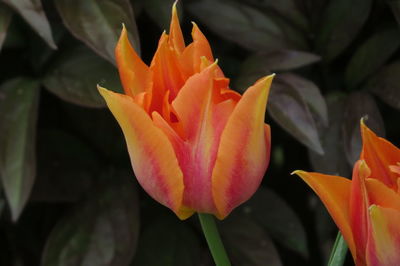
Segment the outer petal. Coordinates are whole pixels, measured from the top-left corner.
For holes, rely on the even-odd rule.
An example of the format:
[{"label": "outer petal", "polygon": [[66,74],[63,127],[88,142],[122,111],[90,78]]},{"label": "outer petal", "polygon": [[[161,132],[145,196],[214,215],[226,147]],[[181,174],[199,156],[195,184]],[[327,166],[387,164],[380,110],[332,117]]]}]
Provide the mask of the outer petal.
[{"label": "outer petal", "polygon": [[397,162],[400,162],[400,150],[392,144],[386,140],[379,137],[366,126],[362,120],[361,123],[361,128],[363,143],[363,147],[360,159],[365,160],[367,164],[370,168],[372,172],[371,177],[381,180],[382,182],[391,187],[397,189],[397,174],[391,171],[389,168],[390,165],[396,165]]},{"label": "outer petal", "polygon": [[186,149],[182,152],[176,151],[181,168],[184,173],[185,181],[184,204],[200,212],[216,213],[216,209],[214,203],[211,192],[211,175],[217,153],[220,136],[223,128],[227,120],[233,109],[234,105],[233,101],[227,101],[219,104],[215,102],[218,97],[218,92],[213,85],[217,65],[215,63],[201,72],[192,76],[185,84],[172,104],[182,124],[186,138]]},{"label": "outer petal", "polygon": [[400,229],[399,231],[400,223],[400,212],[396,210],[385,208],[372,204],[369,210],[371,224],[367,255],[367,265],[372,266],[389,266],[400,265]]},{"label": "outer petal", "polygon": [[115,52],[116,60],[121,80],[125,93],[130,96],[134,96],[140,93],[145,91],[151,87],[151,74],[147,66],[140,58],[135,51],[131,45],[129,41],[127,32],[125,26],[123,26],[122,32],[119,40],[116,47]]},{"label": "outer petal", "polygon": [[103,88],[99,87],[99,91],[106,101],[109,108],[120,125],[123,131],[127,144],[133,169],[139,182],[146,192],[152,196],[157,201],[173,210],[178,216],[181,214],[182,200],[184,188],[182,171],[180,169],[173,148],[166,135],[160,129],[155,126],[146,112],[133,101],[130,97],[112,92]]},{"label": "outer petal", "polygon": [[303,179],[314,191],[318,195],[339,228],[350,249],[354,259],[356,258],[356,250],[352,230],[350,224],[350,213],[349,206],[351,187],[351,182],[349,179],[337,176],[326,175],[317,173],[312,173],[298,170],[293,172]]},{"label": "outer petal", "polygon": [[272,75],[262,79],[247,90],[236,106],[227,123],[222,133],[214,169],[212,175],[212,193],[218,212],[219,218],[224,218],[237,206],[251,197],[257,189],[267,168],[269,161],[270,144],[267,140],[264,124],[265,112],[270,85],[274,76]]},{"label": "outer petal", "polygon": [[353,174],[351,186],[350,207],[350,225],[352,229],[353,235],[354,240],[356,248],[356,265],[365,265],[365,252],[367,243],[368,235],[368,210],[369,202],[368,195],[366,189],[365,183],[365,179],[370,176],[371,172],[367,165],[366,165],[365,161],[360,160],[356,162],[356,163],[353,169]]}]

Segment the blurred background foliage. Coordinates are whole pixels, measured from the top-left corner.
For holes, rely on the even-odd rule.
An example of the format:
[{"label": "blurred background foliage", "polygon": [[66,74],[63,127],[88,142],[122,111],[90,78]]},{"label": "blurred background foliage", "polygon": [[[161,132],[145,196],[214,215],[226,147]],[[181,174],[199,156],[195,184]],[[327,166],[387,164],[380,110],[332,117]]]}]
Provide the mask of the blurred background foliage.
[{"label": "blurred background foliage", "polygon": [[[119,92],[121,88],[113,52],[123,22],[128,29],[131,41],[146,63],[150,62],[162,30],[169,28],[172,0],[0,0],[0,265],[20,266],[25,265],[62,266],[205,265],[213,265],[196,217],[182,223],[168,210],[152,200],[143,192],[134,179],[121,131],[97,92],[96,83]],[[261,187],[252,199],[235,210],[219,227],[234,265],[322,265],[326,263],[337,230],[323,206],[306,185],[288,174],[297,168],[350,177],[352,165],[359,155],[361,145],[359,123],[361,117],[367,117],[366,123],[381,136],[399,144],[400,74],[399,46],[400,0],[245,0],[180,0],[179,11],[185,36],[190,36],[191,21],[195,21],[207,36],[225,74],[231,78],[231,88],[241,92],[257,79],[272,72],[277,73],[269,97],[267,121],[272,127],[271,164]]]}]

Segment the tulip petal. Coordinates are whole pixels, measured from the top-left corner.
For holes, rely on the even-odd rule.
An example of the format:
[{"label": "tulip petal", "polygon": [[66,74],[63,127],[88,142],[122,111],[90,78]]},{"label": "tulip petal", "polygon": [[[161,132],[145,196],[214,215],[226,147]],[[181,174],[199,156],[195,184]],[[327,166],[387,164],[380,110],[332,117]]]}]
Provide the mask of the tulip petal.
[{"label": "tulip petal", "polygon": [[179,65],[177,52],[170,48],[168,43],[169,37],[164,33],[161,38],[156,52],[154,56],[151,64],[150,69],[153,73],[153,91],[152,91],[154,100],[152,103],[151,111],[156,111],[161,113],[162,109],[164,96],[169,90],[169,98],[170,102],[174,99],[185,82],[184,78]]},{"label": "tulip petal", "polygon": [[389,266],[400,265],[400,232],[399,228],[400,222],[400,212],[389,208],[385,208],[375,205],[370,205],[369,212],[371,224],[370,236],[368,242],[367,261],[367,265],[372,266]]},{"label": "tulip petal", "polygon": [[[192,34],[193,42],[188,45],[184,50],[182,55],[180,58],[180,65],[183,72],[185,76],[189,77],[195,73],[199,73],[207,66],[204,62],[213,63],[214,59],[212,53],[211,48],[206,38],[195,23],[193,23]],[[204,61],[203,57],[206,59]],[[221,73],[223,71],[218,71]]]},{"label": "tulip petal", "polygon": [[229,114],[219,115],[224,112],[224,108],[219,110],[215,101],[217,96],[217,92],[213,86],[213,82],[217,65],[215,63],[202,71],[189,78],[178,94],[172,105],[178,116],[182,124],[186,138],[187,150],[181,153],[177,153],[180,164],[185,177],[185,181],[184,204],[201,212],[213,213],[216,212],[211,192],[211,175],[216,156],[220,134]]},{"label": "tulip petal", "polygon": [[212,174],[212,193],[214,201],[218,211],[218,218],[224,218],[237,206],[250,198],[259,186],[269,163],[270,139],[269,132],[264,125],[265,112],[268,95],[273,76],[272,75],[262,79],[246,91],[238,103],[230,116],[222,133],[215,165]]},{"label": "tulip petal", "polygon": [[365,179],[370,176],[371,172],[364,160],[358,160],[353,169],[353,173],[351,186],[350,205],[350,226],[352,227],[353,237],[355,243],[356,249],[356,259],[357,265],[365,265],[365,252],[367,243],[368,235],[368,211],[369,201],[367,192],[365,184]]},{"label": "tulip petal", "polygon": [[368,197],[370,205],[375,204],[383,207],[388,208],[394,209],[400,211],[400,195],[393,190],[388,187],[380,181],[376,179],[371,178],[367,178],[365,182],[368,194]]},{"label": "tulip petal", "polygon": [[295,174],[302,178],[313,190],[319,197],[324,204],[336,224],[340,230],[349,247],[349,248],[355,260],[356,249],[350,223],[350,213],[349,206],[351,187],[351,182],[349,179],[337,176],[327,175],[316,173],[312,173],[298,170],[292,173]]},{"label": "tulip petal", "polygon": [[193,46],[193,53],[192,57],[194,69],[195,72],[200,72],[201,60],[202,57],[205,57],[209,62],[213,62],[214,60],[212,53],[211,48],[208,41],[198,27],[194,22],[192,22],[193,26],[192,30]]},{"label": "tulip petal", "polygon": [[389,187],[397,189],[397,174],[393,172],[389,169],[389,166],[394,165],[398,162],[400,162],[400,150],[384,138],[379,137],[365,125],[363,121],[361,121],[361,128],[363,143],[362,153],[361,154],[360,159],[365,160],[367,164],[371,170],[371,177],[381,180],[384,183]]},{"label": "tulip petal", "polygon": [[172,43],[172,47],[177,51],[180,53],[182,53],[185,47],[184,39],[182,33],[180,25],[176,7],[177,2],[176,1],[173,5],[172,10],[172,15],[170,27],[170,43]]},{"label": "tulip petal", "polygon": [[147,113],[139,106],[135,103],[131,97],[116,93],[103,88],[99,87],[99,92],[106,101],[109,108],[118,122],[123,131],[127,144],[133,169],[139,182],[146,192],[150,195],[157,201],[173,210],[176,214],[185,216],[186,214],[182,212],[182,202],[184,187],[183,178],[183,174],[179,167],[173,148],[166,135],[160,129],[155,126]]},{"label": "tulip petal", "polygon": [[140,58],[137,54],[134,49],[131,45],[129,41],[127,31],[123,24],[123,29],[116,47],[115,52],[116,60],[121,80],[124,90],[126,94],[132,97],[147,90],[151,87],[152,80],[151,74],[148,67]]}]

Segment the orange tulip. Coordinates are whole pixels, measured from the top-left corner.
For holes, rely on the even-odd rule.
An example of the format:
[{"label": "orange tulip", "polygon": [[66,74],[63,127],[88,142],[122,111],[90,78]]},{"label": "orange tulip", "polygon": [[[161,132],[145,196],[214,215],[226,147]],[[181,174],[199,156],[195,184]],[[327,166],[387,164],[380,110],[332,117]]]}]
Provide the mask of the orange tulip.
[{"label": "orange tulip", "polygon": [[295,171],[318,195],[325,205],[341,232],[349,247],[356,265],[383,266],[400,265],[400,192],[399,188],[400,180],[400,150],[385,139],[376,136],[362,121],[361,127],[363,146],[360,160],[354,166],[352,180],[337,176],[332,176],[301,171]]},{"label": "orange tulip", "polygon": [[242,96],[229,88],[229,81],[214,60],[209,43],[196,24],[193,23],[192,37],[194,41],[186,47],[182,34],[174,4],[169,36],[164,32],[160,38],[157,50],[149,67],[140,59],[129,42],[125,28],[124,27],[115,51],[117,64],[125,94],[119,94],[99,87],[99,91],[106,101],[109,108],[121,126],[127,143],[133,169],[139,182],[146,192],[157,201],[174,211],[179,218],[184,219],[197,212],[214,214],[221,219],[225,217],[237,206],[248,199],[257,189],[268,166],[270,149],[270,127],[264,123],[265,110],[272,76],[262,78],[246,91]]}]

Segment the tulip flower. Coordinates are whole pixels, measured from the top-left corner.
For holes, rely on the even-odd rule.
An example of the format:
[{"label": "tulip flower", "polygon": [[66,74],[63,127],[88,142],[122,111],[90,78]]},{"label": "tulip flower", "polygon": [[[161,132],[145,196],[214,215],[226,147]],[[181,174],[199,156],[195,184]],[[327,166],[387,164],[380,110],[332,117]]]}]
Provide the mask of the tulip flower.
[{"label": "tulip flower", "polygon": [[318,195],[326,207],[341,232],[349,247],[356,265],[381,266],[387,266],[400,265],[400,192],[399,188],[400,180],[400,150],[388,141],[379,137],[373,132],[361,120],[361,129],[363,144],[360,160],[356,162],[354,166],[352,180],[341,177],[301,171],[295,171]]},{"label": "tulip flower", "polygon": [[213,57],[209,43],[196,24],[193,23],[192,35],[193,43],[185,44],[174,4],[169,35],[164,32],[159,41],[157,50],[149,66],[142,61],[129,42],[126,29],[123,29],[115,51],[117,65],[125,94],[119,94],[100,87],[100,92],[123,131],[134,172],[139,183],[150,196],[173,211],[180,219],[185,219],[196,212],[213,214],[221,219],[225,217],[237,206],[251,197],[260,184],[269,162],[270,144],[270,127],[264,123],[266,105],[272,76],[268,76],[259,80],[245,92],[242,96],[229,88],[229,82]]}]

